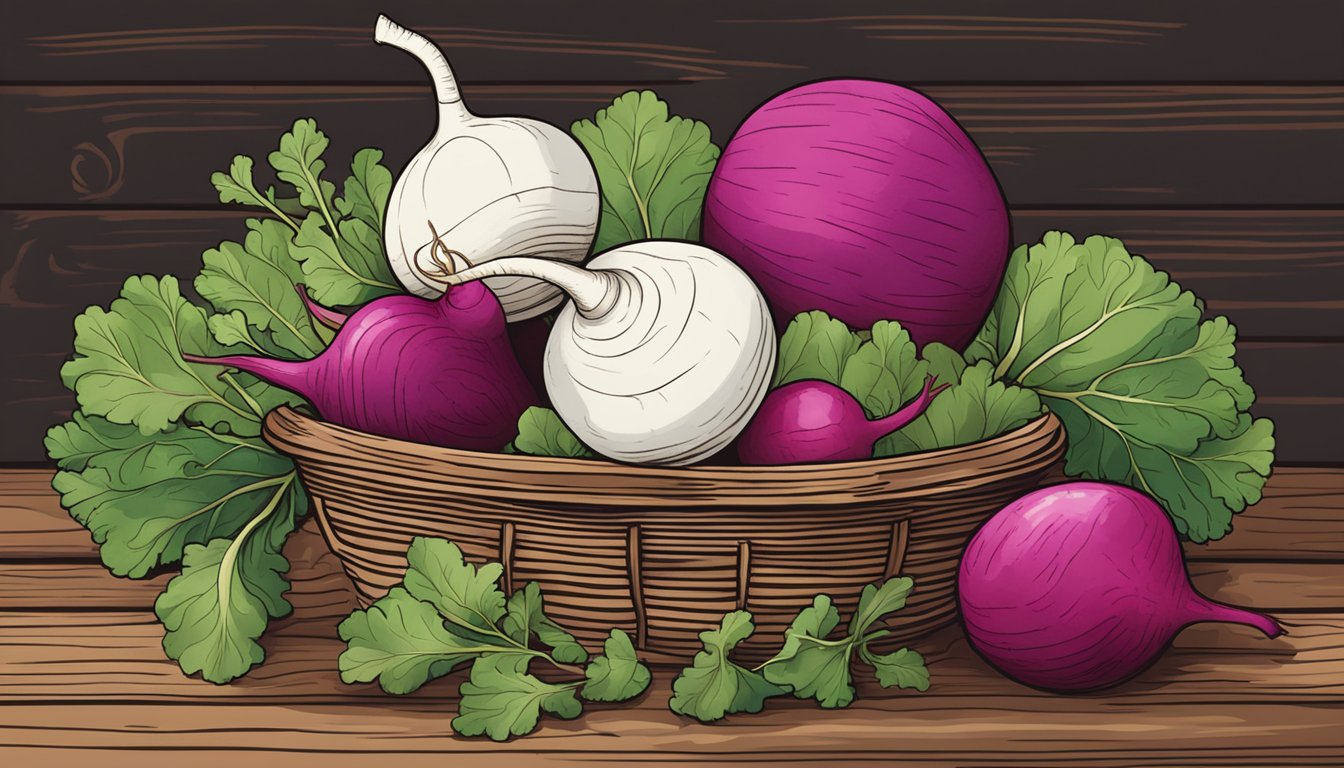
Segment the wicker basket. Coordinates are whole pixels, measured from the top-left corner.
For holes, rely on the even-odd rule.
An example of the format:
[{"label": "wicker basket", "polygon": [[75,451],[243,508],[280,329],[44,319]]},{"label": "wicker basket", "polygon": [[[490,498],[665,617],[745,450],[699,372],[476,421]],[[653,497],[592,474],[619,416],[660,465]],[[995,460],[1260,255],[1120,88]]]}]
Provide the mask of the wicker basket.
[{"label": "wicker basket", "polygon": [[916,579],[916,590],[894,623],[892,642],[904,642],[951,622],[955,616],[953,589],[959,555],[972,531],[992,512],[1042,481],[1062,457],[1065,434],[1050,414],[990,441],[948,450],[871,461],[780,467],[647,468],[596,461],[461,451],[382,438],[325,423],[280,407],[266,421],[266,439],[296,460],[326,538],[366,605],[402,579],[407,544],[418,534],[454,540],[470,559],[502,561],[506,590],[536,579],[543,587],[549,615],[594,649],[613,627],[626,630],[651,661],[685,661],[699,649],[698,633],[715,625],[722,613],[743,607],[754,613],[759,631],[740,648],[743,659],[758,659],[773,646],[796,612],[821,591],[834,596],[843,613],[851,609],[863,585],[900,573]]}]

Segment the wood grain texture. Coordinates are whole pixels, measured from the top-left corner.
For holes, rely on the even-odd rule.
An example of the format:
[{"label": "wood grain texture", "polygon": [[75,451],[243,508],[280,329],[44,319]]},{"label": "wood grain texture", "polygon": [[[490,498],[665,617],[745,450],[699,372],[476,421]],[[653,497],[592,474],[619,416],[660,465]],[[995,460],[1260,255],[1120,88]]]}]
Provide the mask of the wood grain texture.
[{"label": "wood grain texture", "polygon": [[[1334,180],[1344,175],[1344,86],[1178,85],[934,85],[924,89],[966,128],[993,166],[1011,205],[1342,205],[1344,192]],[[84,202],[128,206],[213,203],[217,198],[207,179],[237,154],[264,157],[296,118],[312,116],[334,140],[327,167],[343,175],[350,152],[363,145],[384,148],[389,165],[397,170],[426,142],[434,127],[433,99],[427,83],[422,86],[382,85],[0,85],[0,120],[24,140],[0,143],[0,163],[25,183],[0,189],[0,205],[36,206]],[[633,83],[609,85],[484,85],[464,88],[465,100],[480,114],[526,114],[564,125],[591,115]],[[657,88],[675,113],[704,120],[721,145],[745,116],[779,88],[746,79]]]},{"label": "wood grain texture", "polygon": [[[295,460],[323,533],[367,606],[402,579],[406,549],[417,535],[450,539],[471,559],[499,561],[508,550],[512,579],[538,581],[547,596],[548,614],[591,648],[598,648],[614,626],[646,641],[640,648],[651,658],[685,662],[700,648],[699,632],[713,628],[724,613],[742,607],[753,612],[758,633],[737,646],[743,660],[763,661],[771,651],[764,638],[781,632],[818,591],[833,595],[841,612],[852,611],[864,586],[882,578],[885,564],[895,556],[903,560],[902,572],[920,584],[882,645],[902,643],[952,622],[955,614],[952,587],[958,555],[972,531],[992,512],[1043,480],[1063,456],[1062,425],[1050,414],[994,439],[959,448],[869,461],[780,467],[724,467],[650,468],[599,461],[491,454],[426,446],[358,433],[281,408],[268,415],[263,431],[268,442]],[[893,524],[908,519],[908,538],[898,541]]]},{"label": "wood grain texture", "polygon": [[829,3],[694,0],[627,6],[588,6],[583,13],[563,4],[528,3],[524,13],[509,5],[386,0],[375,5],[238,0],[225,6],[189,6],[160,0],[121,8],[94,6],[72,15],[59,4],[31,4],[0,30],[0,72],[15,80],[416,81],[422,74],[411,59],[371,44],[374,17],[380,10],[438,40],[466,80],[670,80],[775,76],[797,81],[838,73],[923,81],[970,80],[1344,80],[1337,32],[1344,21],[1339,5],[1328,0],[1278,2],[1271,14],[1251,0],[1204,4],[1138,0],[1121,6],[1081,4],[1067,0],[1031,0],[1009,4],[987,0],[908,0],[899,4],[862,0],[833,0]]},{"label": "wood grain texture", "polygon": [[[1234,518],[1234,533],[1221,540],[1200,545],[1186,544],[1186,558],[1192,561],[1243,562],[1270,562],[1311,561],[1344,563],[1344,469],[1286,468],[1277,468],[1267,484],[1262,501]],[[58,496],[50,489],[51,469],[0,469],[0,520],[4,520],[0,540],[0,562],[40,560],[61,563],[89,563],[97,560],[97,551],[88,534],[61,509]]]},{"label": "wood grain texture", "polygon": [[1146,710],[1078,702],[1068,711],[1013,711],[1014,699],[925,706],[927,696],[917,696],[907,710],[858,707],[830,712],[785,704],[778,710],[711,726],[691,725],[666,711],[651,694],[639,711],[599,707],[574,722],[549,720],[532,736],[505,744],[454,738],[444,730],[451,708],[400,700],[378,704],[308,707],[212,703],[208,709],[145,702],[115,707],[81,704],[9,707],[0,734],[6,757],[18,765],[87,764],[213,768],[307,764],[346,768],[388,765],[429,768],[567,766],[655,764],[661,766],[749,765],[870,767],[875,765],[960,768],[1009,765],[1132,768],[1139,766],[1337,766],[1344,735],[1338,725],[1344,710],[1336,705],[1294,706],[1260,703],[1221,705],[1175,703]]},{"label": "wood grain texture", "polygon": [[[1210,313],[1231,315],[1243,337],[1339,337],[1344,321],[1344,210],[1085,210],[1065,209],[1022,209],[1012,214],[1015,243],[1036,242],[1047,229],[1063,229],[1080,237],[1097,232],[1117,237],[1207,301]],[[34,327],[50,323],[68,334],[69,319],[83,306],[108,303],[127,275],[140,273],[192,275],[200,268],[200,253],[222,241],[241,239],[250,210],[239,207],[214,210],[0,210],[0,314]]]}]

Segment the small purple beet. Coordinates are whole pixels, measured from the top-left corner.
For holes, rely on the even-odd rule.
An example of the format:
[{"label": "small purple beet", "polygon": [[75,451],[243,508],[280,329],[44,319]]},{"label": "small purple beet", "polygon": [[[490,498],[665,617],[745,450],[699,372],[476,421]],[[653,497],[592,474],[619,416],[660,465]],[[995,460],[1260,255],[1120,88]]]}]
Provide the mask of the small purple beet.
[{"label": "small purple beet", "polygon": [[796,381],[773,390],[769,393],[738,440],[737,448],[740,461],[748,465],[778,465],[858,460],[872,458],[875,443],[883,437],[903,427],[923,413],[933,399],[945,386],[934,387],[934,379],[930,376],[919,395],[908,404],[886,417],[869,420],[859,402],[845,390],[828,382],[816,380]]},{"label": "small purple beet", "polygon": [[439,299],[429,300],[406,294],[374,299],[348,317],[305,300],[317,319],[339,330],[329,347],[309,361],[287,361],[255,356],[202,357],[183,355],[188,362],[231,366],[305,397],[328,421],[377,435],[468,450],[498,450],[515,436],[518,417],[538,400],[510,347],[501,304],[485,285],[478,281],[453,287]]}]

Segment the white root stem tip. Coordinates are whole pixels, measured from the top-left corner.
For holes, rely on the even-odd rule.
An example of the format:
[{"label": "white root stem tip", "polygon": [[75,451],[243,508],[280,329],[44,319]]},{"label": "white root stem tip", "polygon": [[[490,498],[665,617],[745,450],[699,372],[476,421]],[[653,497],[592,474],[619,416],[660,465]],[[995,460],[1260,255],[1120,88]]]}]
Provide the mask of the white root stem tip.
[{"label": "white root stem tip", "polygon": [[410,54],[418,59],[428,71],[434,84],[437,102],[441,105],[441,112],[445,111],[462,119],[470,118],[470,113],[463,102],[455,77],[446,58],[439,48],[423,36],[398,24],[385,15],[379,15],[375,25],[374,39],[376,43],[393,46]]}]

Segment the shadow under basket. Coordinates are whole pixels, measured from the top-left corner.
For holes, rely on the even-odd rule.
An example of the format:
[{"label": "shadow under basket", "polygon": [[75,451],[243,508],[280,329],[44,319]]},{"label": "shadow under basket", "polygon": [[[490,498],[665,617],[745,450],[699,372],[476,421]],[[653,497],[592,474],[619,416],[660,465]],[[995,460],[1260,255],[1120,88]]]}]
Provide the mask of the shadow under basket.
[{"label": "shadow under basket", "polygon": [[541,584],[549,616],[594,651],[613,627],[627,631],[648,661],[684,663],[701,648],[697,633],[715,627],[723,613],[741,608],[753,612],[758,631],[735,654],[744,661],[761,661],[777,646],[791,619],[819,593],[831,594],[845,617],[865,585],[899,574],[917,582],[906,608],[894,616],[883,646],[903,644],[954,621],[954,586],[960,554],[975,527],[1008,502],[1043,482],[1063,456],[1065,437],[1059,421],[1047,414],[1012,432],[975,444],[927,453],[854,462],[774,467],[640,467],[600,461],[464,451],[383,438],[322,422],[282,406],[266,417],[265,439],[296,461],[324,535],[367,606],[403,578],[406,548],[415,536],[441,537],[456,542],[470,561],[501,561],[507,592],[534,580]]}]

